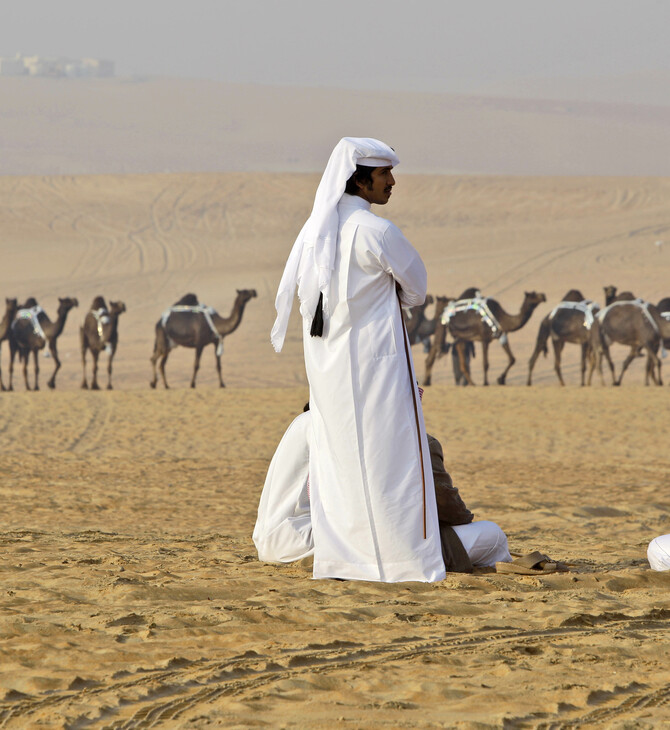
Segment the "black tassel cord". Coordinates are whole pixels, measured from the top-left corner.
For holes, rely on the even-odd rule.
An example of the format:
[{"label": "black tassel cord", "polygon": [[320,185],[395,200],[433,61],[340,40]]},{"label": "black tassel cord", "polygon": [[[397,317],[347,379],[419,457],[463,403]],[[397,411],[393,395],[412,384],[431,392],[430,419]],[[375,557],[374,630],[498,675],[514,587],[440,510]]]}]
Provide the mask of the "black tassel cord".
[{"label": "black tassel cord", "polygon": [[321,291],[311,326],[310,333],[311,337],[322,337],[323,333],[324,320],[323,319],[323,294]]}]

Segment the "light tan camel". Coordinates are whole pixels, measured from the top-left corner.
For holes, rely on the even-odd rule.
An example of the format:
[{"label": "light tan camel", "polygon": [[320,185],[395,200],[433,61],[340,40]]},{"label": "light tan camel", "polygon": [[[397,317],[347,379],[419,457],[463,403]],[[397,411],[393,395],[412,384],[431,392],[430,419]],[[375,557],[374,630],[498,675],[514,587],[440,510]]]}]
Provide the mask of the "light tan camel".
[{"label": "light tan camel", "polygon": [[[662,385],[661,370],[661,361],[657,354],[662,339],[670,338],[670,322],[662,317],[657,307],[650,303],[637,301],[615,301],[598,314],[597,342],[593,346],[599,346],[610,367],[613,385],[620,386],[624,373],[639,351],[644,350],[648,353],[645,373],[645,384],[648,385],[651,378],[657,385]],[[630,346],[630,351],[623,364],[619,377],[615,378],[615,369],[610,355],[609,348],[613,342]],[[595,358],[593,359],[589,376],[589,382],[594,368]]]},{"label": "light tan camel", "polygon": [[561,385],[565,385],[561,370],[561,354],[566,343],[572,343],[580,345],[581,351],[581,386],[585,385],[587,362],[589,358],[591,344],[590,331],[594,321],[594,316],[600,309],[598,305],[592,302],[587,303],[580,290],[569,290],[558,305],[542,321],[539,328],[535,348],[529,362],[527,385],[531,385],[533,368],[540,353],[548,355],[547,340],[551,337],[554,354],[554,368]]},{"label": "light tan camel", "polygon": [[166,380],[165,366],[170,350],[177,345],[196,349],[194,369],[190,387],[195,388],[196,378],[203,349],[210,344],[215,344],[216,364],[220,387],[224,387],[221,371],[221,359],[223,338],[235,331],[240,324],[246,304],[252,298],[257,296],[256,290],[237,290],[237,295],[230,316],[224,319],[211,308],[201,306],[194,294],[187,294],[166,311],[155,327],[156,337],[151,361],[153,368],[153,378],[149,385],[155,389],[158,380],[156,364],[160,359],[159,368],[165,388],[169,387]]},{"label": "light tan camel", "polygon": [[[434,316],[435,328],[434,338],[426,359],[423,386],[431,386],[432,378],[432,371],[435,361],[441,358],[451,350],[454,379],[456,385],[468,385],[467,380],[461,367],[460,360],[456,346],[456,342],[452,344],[447,342],[447,334],[448,328],[446,323],[442,321],[442,315],[449,302],[470,299],[481,295],[477,287],[469,287],[455,300],[448,297],[439,297]],[[473,342],[466,342],[465,347],[465,357],[468,369],[471,358],[475,355]]]},{"label": "light tan camel", "polygon": [[86,390],[88,386],[86,374],[86,356],[87,350],[91,351],[93,361],[91,390],[100,390],[97,379],[99,355],[104,351],[108,353],[108,364],[107,368],[108,378],[107,389],[112,390],[112,363],[118,344],[118,317],[127,309],[122,301],[110,301],[109,310],[103,296],[97,296],[93,301],[80,329],[80,339],[83,373],[81,388]]},{"label": "light tan camel", "polygon": [[9,335],[10,353],[9,390],[13,390],[13,375],[14,359],[17,352],[23,364],[23,372],[26,389],[30,390],[27,371],[29,356],[32,351],[34,362],[34,390],[39,390],[38,380],[39,370],[38,353],[47,345],[54,362],[54,371],[47,384],[49,388],[55,389],[56,375],[61,366],[61,362],[58,356],[57,345],[57,340],[63,330],[69,311],[74,307],[78,306],[78,300],[73,297],[59,298],[59,303],[56,320],[52,321],[37,303],[35,299],[31,297],[24,304],[19,306],[16,316],[11,326]]},{"label": "light tan camel", "polygon": [[5,313],[0,323],[0,391],[5,391],[6,389],[2,380],[1,361],[1,342],[9,338],[9,332],[12,321],[13,321],[18,307],[16,298],[6,298],[6,308]]},{"label": "light tan camel", "polygon": [[491,341],[498,338],[509,359],[508,365],[496,381],[501,385],[505,384],[507,375],[515,360],[508,342],[507,335],[522,328],[528,321],[536,307],[547,299],[543,293],[525,292],[524,299],[518,314],[512,315],[506,312],[496,300],[491,298],[479,300],[469,308],[455,311],[449,319],[448,330],[453,338],[460,341],[455,343],[462,370],[469,384],[474,386],[465,355],[466,342],[482,342],[484,385],[488,385],[488,348]]}]

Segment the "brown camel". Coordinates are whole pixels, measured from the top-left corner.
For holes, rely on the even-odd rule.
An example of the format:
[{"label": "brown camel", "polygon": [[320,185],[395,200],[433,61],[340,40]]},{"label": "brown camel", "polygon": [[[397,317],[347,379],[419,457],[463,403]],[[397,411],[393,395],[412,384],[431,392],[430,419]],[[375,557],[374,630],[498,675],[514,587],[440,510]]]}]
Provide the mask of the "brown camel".
[{"label": "brown camel", "polygon": [[100,390],[97,379],[99,355],[104,351],[109,354],[107,369],[108,377],[107,389],[112,390],[112,363],[118,344],[118,317],[127,309],[122,301],[110,301],[109,310],[103,296],[97,296],[93,301],[80,329],[80,340],[83,372],[82,389],[88,389],[86,374],[86,352],[90,349],[93,361],[91,390]]},{"label": "brown camel", "polygon": [[433,296],[428,294],[423,304],[406,309],[402,309],[403,316],[410,345],[414,345],[425,342],[430,339],[435,329],[434,318],[430,319],[426,319],[425,312],[426,308],[434,302]]},{"label": "brown camel", "polygon": [[237,294],[230,317],[222,318],[213,309],[200,305],[195,294],[187,294],[166,311],[155,326],[156,336],[151,362],[153,367],[153,379],[149,384],[155,389],[158,380],[156,364],[160,359],[159,367],[165,388],[169,387],[166,380],[165,366],[170,350],[177,345],[196,349],[194,369],[190,386],[194,389],[202,351],[206,345],[212,344],[216,346],[216,364],[220,387],[225,387],[221,375],[221,356],[223,348],[223,338],[233,332],[240,325],[245,307],[249,300],[257,296],[256,290],[237,290]]},{"label": "brown camel", "polygon": [[[448,326],[443,320],[442,314],[450,301],[458,301],[448,297],[438,297],[433,321],[435,325],[433,342],[426,359],[423,386],[431,386],[432,378],[432,371],[435,361],[451,350],[452,358],[452,368],[456,385],[464,385],[468,384],[462,369],[455,342],[451,345],[446,339]],[[461,293],[457,300],[469,299],[480,295],[479,289],[471,287]],[[473,342],[467,342],[465,353],[466,361],[469,368],[470,358],[475,355]]]},{"label": "brown camel", "polygon": [[0,391],[5,391],[6,389],[2,380],[1,361],[1,344],[3,340],[8,339],[11,324],[14,319],[18,307],[16,298],[6,298],[6,311],[1,321],[0,319]]},{"label": "brown camel", "polygon": [[589,357],[591,344],[590,331],[595,319],[594,315],[601,309],[596,303],[587,301],[579,290],[569,290],[558,305],[541,321],[534,351],[530,358],[527,385],[531,386],[532,370],[541,351],[545,357],[548,353],[547,340],[551,337],[554,354],[554,368],[561,385],[565,385],[561,370],[561,354],[565,343],[579,344],[581,349],[581,385],[585,386],[585,380],[587,361]]},{"label": "brown camel", "polygon": [[508,365],[496,381],[504,386],[507,375],[515,360],[509,345],[507,335],[511,332],[519,330],[527,323],[536,307],[547,299],[543,293],[526,292],[519,314],[509,315],[494,298],[474,298],[464,302],[451,305],[453,313],[448,320],[449,332],[455,340],[461,340],[454,343],[458,353],[462,370],[469,385],[474,385],[465,356],[466,342],[482,342],[484,385],[488,385],[488,347],[492,340],[499,339],[509,359]]},{"label": "brown camel", "polygon": [[[662,385],[661,370],[661,361],[657,354],[661,341],[670,338],[670,322],[665,319],[655,305],[639,300],[633,301],[615,301],[598,314],[597,345],[609,364],[613,385],[619,386],[627,368],[641,350],[646,350],[647,354],[645,377],[645,384],[648,385],[650,378],[658,385]],[[630,351],[623,364],[619,377],[615,378],[615,369],[608,349],[614,342],[630,346]],[[589,382],[594,367],[595,357],[592,361]]]},{"label": "brown camel", "polygon": [[23,371],[26,389],[30,390],[27,371],[29,356],[32,351],[34,362],[34,390],[39,390],[38,380],[39,370],[38,354],[47,344],[55,365],[53,373],[47,384],[50,389],[55,389],[56,375],[61,366],[61,362],[58,356],[57,345],[57,340],[63,330],[69,311],[74,307],[78,306],[78,300],[73,297],[59,298],[59,303],[56,320],[52,322],[32,296],[24,304],[19,306],[16,316],[11,326],[9,335],[10,351],[9,391],[13,389],[13,371],[15,354],[19,353],[19,358],[23,363]]},{"label": "brown camel", "polygon": [[604,287],[605,299],[605,305],[606,307],[615,301],[631,301],[636,299],[635,295],[629,291],[625,291],[617,294],[617,286],[609,285]]}]

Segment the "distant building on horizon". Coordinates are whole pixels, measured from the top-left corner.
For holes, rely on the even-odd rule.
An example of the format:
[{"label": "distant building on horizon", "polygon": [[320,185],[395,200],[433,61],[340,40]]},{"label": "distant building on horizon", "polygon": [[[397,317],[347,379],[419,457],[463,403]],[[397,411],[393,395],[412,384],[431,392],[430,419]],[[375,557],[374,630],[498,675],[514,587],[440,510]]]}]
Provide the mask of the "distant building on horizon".
[{"label": "distant building on horizon", "polygon": [[0,58],[0,76],[17,76],[26,75],[55,78],[78,78],[87,77],[108,78],[115,76],[115,65],[113,61],[93,58],[74,59],[66,58],[46,58],[38,56],[24,56],[18,54],[12,58]]}]

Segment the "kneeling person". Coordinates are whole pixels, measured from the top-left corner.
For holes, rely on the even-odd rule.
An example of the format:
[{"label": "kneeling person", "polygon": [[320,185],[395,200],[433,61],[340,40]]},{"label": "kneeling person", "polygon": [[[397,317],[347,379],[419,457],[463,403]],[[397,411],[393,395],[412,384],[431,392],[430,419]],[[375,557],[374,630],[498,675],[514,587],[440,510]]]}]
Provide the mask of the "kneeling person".
[{"label": "kneeling person", "polygon": [[[297,417],[290,425],[279,444],[271,462],[261,496],[253,538],[260,560],[268,562],[291,562],[311,555],[314,550],[309,499],[309,454],[310,412],[306,411]],[[443,558],[447,572],[471,572],[474,567],[492,567],[497,562],[508,562],[512,560],[504,533],[498,525],[489,521],[473,521],[474,516],[467,508],[444,465],[443,451],[439,441],[429,435],[428,440],[434,480]]]}]

